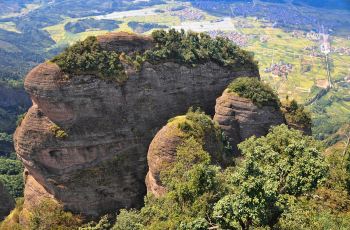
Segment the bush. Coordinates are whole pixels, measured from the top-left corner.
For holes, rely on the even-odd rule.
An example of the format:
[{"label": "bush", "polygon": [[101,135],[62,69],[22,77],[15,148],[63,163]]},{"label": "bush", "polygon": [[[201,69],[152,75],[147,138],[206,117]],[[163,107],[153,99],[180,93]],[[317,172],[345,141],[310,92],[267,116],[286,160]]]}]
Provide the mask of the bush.
[{"label": "bush", "polygon": [[97,75],[102,78],[107,79],[114,80],[118,83],[123,83],[126,79],[126,75],[122,64],[119,58],[119,54],[113,51],[107,51],[102,49],[97,40],[96,37],[91,36],[81,42],[78,42],[72,46],[68,48],[62,53],[52,59],[63,71],[72,74],[76,74],[93,73]]},{"label": "bush", "polygon": [[260,81],[256,78],[241,77],[236,79],[227,87],[228,92],[235,93],[239,96],[242,97],[250,99],[253,103],[257,105],[257,106],[272,105],[276,107],[279,107],[280,103],[279,99],[277,95],[270,86]]},{"label": "bush", "polygon": [[295,100],[290,101],[288,99],[282,106],[282,110],[284,113],[286,120],[290,123],[296,124],[302,126],[303,128],[311,126],[312,122],[310,113],[306,111],[303,105],[299,105]]},{"label": "bush", "polygon": [[196,110],[191,107],[188,111],[185,116],[180,116],[169,120],[169,122],[173,122],[181,132],[182,137],[183,139],[194,138],[198,142],[203,145],[203,148],[208,151],[212,158],[213,163],[216,164],[224,165],[232,163],[232,149],[217,123],[212,120],[211,118],[198,108]]},{"label": "bush", "polygon": [[188,64],[192,66],[206,62],[211,61],[223,66],[231,68],[238,68],[244,66],[249,69],[258,70],[257,63],[253,59],[253,54],[249,52],[242,50],[228,39],[222,37],[212,38],[207,34],[203,33],[185,32],[184,30],[178,31],[172,29],[168,31],[162,30],[153,31],[152,36],[156,44],[154,48],[145,52],[146,59],[151,62],[157,62],[165,60],[171,60],[183,64]]},{"label": "bush", "polygon": [[63,139],[68,137],[68,135],[65,131],[55,124],[53,124],[50,128],[50,130],[54,135],[57,138]]},{"label": "bush", "polygon": [[257,63],[253,59],[253,54],[241,49],[226,38],[220,37],[213,39],[207,34],[201,33],[185,32],[184,30],[178,31],[172,29],[168,31],[162,30],[153,31],[152,36],[155,43],[154,47],[142,53],[136,52],[126,54],[115,51],[107,51],[102,49],[95,37],[91,36],[81,42],[79,42],[68,48],[62,53],[52,59],[64,72],[71,74],[77,74],[92,73],[106,80],[114,80],[121,85],[128,79],[123,64],[127,64],[132,66],[138,71],[142,69],[142,64],[146,61],[150,62],[154,64],[165,61],[172,61],[182,64],[187,64],[193,66],[210,61],[217,63],[219,65],[233,69],[241,68],[255,70],[257,73],[258,69]]},{"label": "bush", "polygon": [[81,222],[80,218],[76,217],[72,213],[63,211],[63,207],[57,203],[51,200],[47,199],[48,200],[43,200],[39,205],[38,203],[36,207],[30,215],[29,225],[30,229],[37,230],[57,229],[66,230],[77,229]]}]

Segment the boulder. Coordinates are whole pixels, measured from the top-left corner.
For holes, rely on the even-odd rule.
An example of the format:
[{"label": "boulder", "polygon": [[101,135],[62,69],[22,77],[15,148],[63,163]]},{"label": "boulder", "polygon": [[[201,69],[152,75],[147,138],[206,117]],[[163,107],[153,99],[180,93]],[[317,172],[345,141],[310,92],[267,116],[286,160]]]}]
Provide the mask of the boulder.
[{"label": "boulder", "polygon": [[[162,184],[160,176],[161,172],[166,169],[168,165],[175,161],[177,149],[186,139],[193,136],[186,133],[186,131],[181,129],[181,125],[194,123],[185,116],[179,116],[173,119],[158,132],[150,144],[147,156],[149,170],[146,177],[147,192],[151,193],[157,197],[163,195],[166,191],[166,187]],[[224,146],[222,141],[220,128],[208,117],[211,123],[210,128],[204,129],[196,125],[191,128],[195,130],[195,132],[202,133],[203,137],[194,137],[197,141],[203,145],[203,149],[210,154],[212,163],[220,165],[224,165],[227,163],[224,152]]]},{"label": "boulder", "polygon": [[233,149],[234,153],[238,155],[239,153],[237,146],[239,143],[252,136],[260,137],[261,136],[266,135],[271,127],[285,123],[285,119],[280,109],[272,105],[267,105],[259,107],[256,105],[249,99],[238,96],[237,94],[224,91],[221,97],[216,100],[215,113],[214,119],[219,125],[227,137]]}]

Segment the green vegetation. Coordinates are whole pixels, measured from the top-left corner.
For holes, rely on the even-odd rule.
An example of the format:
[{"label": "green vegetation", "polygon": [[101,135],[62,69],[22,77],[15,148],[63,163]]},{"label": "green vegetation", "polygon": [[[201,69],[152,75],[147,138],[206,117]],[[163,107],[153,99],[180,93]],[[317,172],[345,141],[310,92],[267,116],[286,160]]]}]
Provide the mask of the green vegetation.
[{"label": "green vegetation", "polygon": [[240,149],[245,158],[234,167],[230,167],[225,170],[211,164],[210,156],[203,148],[201,144],[191,137],[178,147],[175,162],[167,167],[161,174],[161,179],[168,191],[164,196],[158,198],[148,195],[145,200],[145,206],[140,211],[134,210],[128,211],[122,210],[113,229],[182,229],[186,230],[195,229],[251,229],[255,228],[266,229],[282,225],[282,221],[286,221],[285,216],[292,208],[292,201],[302,200],[317,189],[321,187],[328,175],[329,165],[322,155],[322,144],[311,137],[303,136],[299,131],[289,130],[287,126],[282,125],[274,128],[266,137],[257,138],[253,137],[240,144]]},{"label": "green vegetation", "polygon": [[176,125],[179,130],[180,130],[184,140],[192,138],[202,145],[205,150],[210,149],[210,153],[212,158],[212,162],[220,164],[227,164],[223,161],[231,161],[232,155],[232,149],[217,123],[212,120],[211,118],[198,108],[196,109],[190,108],[185,116],[180,116],[170,119],[168,123]]},{"label": "green vegetation", "polygon": [[311,127],[312,122],[311,118],[311,114],[309,112],[305,111],[305,109],[303,105],[299,105],[295,100],[290,100],[292,101],[287,100],[282,106],[282,110],[288,123],[291,123],[300,125],[304,128],[307,127]]},{"label": "green vegetation", "polygon": [[3,222],[0,223],[0,229],[3,230],[22,230],[23,228],[19,223],[20,215],[23,209],[24,199],[25,198],[20,198],[16,199],[16,204],[15,209],[11,211],[11,212],[6,218]]},{"label": "green vegetation", "polygon": [[20,126],[27,113],[24,113],[17,116],[16,126],[18,126],[16,127]]},{"label": "green vegetation", "polygon": [[280,103],[279,99],[277,95],[272,89],[270,86],[260,81],[256,78],[241,77],[236,79],[227,87],[228,92],[232,93],[236,93],[238,96],[250,99],[255,104],[258,106],[272,105],[276,107],[279,107]]},{"label": "green vegetation", "polygon": [[81,42],[78,42],[74,45],[68,48],[62,53],[52,59],[53,63],[54,62],[64,71],[71,74],[76,74],[93,73],[104,79],[109,80],[113,80],[121,84],[126,80],[126,75],[122,64],[119,58],[119,54],[113,51],[107,51],[102,49],[96,38],[92,36]]},{"label": "green vegetation", "polygon": [[9,159],[0,157],[0,179],[11,195],[15,198],[22,197],[23,195],[24,184],[23,179],[23,167],[21,162],[17,160]]},{"label": "green vegetation", "polygon": [[253,59],[253,54],[243,50],[226,38],[219,37],[215,38],[211,38],[208,34],[203,33],[185,32],[184,30],[178,31],[172,29],[168,31],[162,30],[153,31],[152,36],[156,44],[154,48],[145,52],[146,59],[151,62],[157,62],[167,60],[171,60],[182,64],[186,64],[194,66],[205,62],[212,61],[222,66],[233,68],[239,68],[243,66],[247,69],[250,68],[258,71],[257,63]]},{"label": "green vegetation", "polygon": [[32,211],[34,212],[30,213],[29,226],[31,230],[38,230],[57,229],[66,230],[77,229],[80,224],[81,226],[81,219],[69,212],[64,212],[63,207],[59,204],[51,200],[44,200]]},{"label": "green vegetation", "polygon": [[68,134],[61,128],[55,124],[50,127],[50,131],[53,133],[56,138],[58,138],[63,139],[68,137]]},{"label": "green vegetation", "polygon": [[245,51],[241,49],[228,40],[220,37],[213,39],[208,35],[203,33],[200,34],[191,32],[185,33],[183,29],[180,33],[173,28],[167,32],[163,30],[153,31],[152,36],[156,44],[153,48],[142,53],[135,52],[128,54],[103,50],[95,37],[91,36],[81,42],[78,42],[74,45],[68,48],[62,53],[52,59],[62,70],[70,74],[77,74],[92,73],[106,80],[113,80],[122,85],[127,79],[123,64],[127,64],[133,66],[136,70],[140,70],[144,62],[148,61],[155,64],[160,62],[171,61],[192,66],[210,61],[214,62],[222,66],[234,69],[243,67],[252,69],[258,71],[257,63],[253,59],[253,54]]}]

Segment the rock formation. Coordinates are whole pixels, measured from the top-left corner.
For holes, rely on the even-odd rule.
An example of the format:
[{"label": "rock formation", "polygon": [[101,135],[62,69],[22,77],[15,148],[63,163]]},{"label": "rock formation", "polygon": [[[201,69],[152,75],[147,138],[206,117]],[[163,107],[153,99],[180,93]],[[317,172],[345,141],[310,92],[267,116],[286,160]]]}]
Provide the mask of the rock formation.
[{"label": "rock formation", "polygon": [[[185,139],[189,138],[191,135],[187,134],[186,131],[181,129],[181,125],[194,123],[185,116],[180,116],[173,119],[158,132],[150,144],[147,156],[149,170],[146,177],[147,192],[153,194],[158,197],[164,194],[166,190],[161,181],[160,174],[170,163],[175,162],[177,147],[183,143]],[[211,123],[210,128],[200,130],[202,127],[198,124],[190,129],[195,129],[195,132],[203,133],[203,138],[193,137],[203,144],[203,149],[211,155],[212,162],[218,164],[224,164],[224,148],[221,136],[221,129],[207,116],[208,121]]]},{"label": "rock formation", "polygon": [[[144,181],[147,170],[146,156],[149,144],[156,133],[171,117],[185,113],[190,106],[200,106],[207,114],[213,114],[215,100],[232,80],[239,76],[258,76],[258,71],[244,68],[234,71],[209,62],[192,67],[164,61],[158,64],[144,63],[140,71],[128,71],[128,81],[121,86],[102,80],[92,74],[66,76],[57,65],[49,62],[39,65],[27,75],[24,85],[34,103],[14,135],[15,148],[26,169],[25,201],[24,209],[28,211],[43,198],[48,197],[63,203],[64,209],[90,217],[94,217],[123,208],[136,208],[142,205],[146,189]],[[149,38],[121,35],[117,33],[97,38],[106,49],[143,49],[150,46],[151,42]]]},{"label": "rock formation", "polygon": [[228,140],[232,146],[235,153],[238,154],[237,144],[254,135],[259,137],[267,134],[271,126],[281,125],[285,122],[282,112],[274,106],[267,105],[260,107],[256,106],[250,99],[240,97],[234,93],[230,93],[226,91],[216,101],[214,121],[217,121],[223,131],[228,138]]},{"label": "rock formation", "polygon": [[15,206],[15,202],[14,200],[7,191],[6,189],[0,181],[0,221],[2,221],[10,212]]}]

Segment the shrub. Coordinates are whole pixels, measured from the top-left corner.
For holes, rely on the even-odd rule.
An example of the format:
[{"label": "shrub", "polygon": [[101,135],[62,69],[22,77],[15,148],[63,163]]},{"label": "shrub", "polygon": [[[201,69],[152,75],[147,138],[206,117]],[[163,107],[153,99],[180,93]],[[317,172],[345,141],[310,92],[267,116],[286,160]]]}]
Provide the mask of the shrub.
[{"label": "shrub", "polygon": [[224,165],[232,163],[232,149],[225,138],[219,126],[211,118],[198,108],[196,110],[191,107],[188,111],[185,116],[181,116],[173,118],[168,122],[173,122],[181,132],[182,137],[183,139],[194,138],[198,142],[203,145],[203,148],[210,153],[213,161],[216,164]]},{"label": "shrub", "polygon": [[299,125],[300,125],[304,128],[306,127],[310,127],[312,122],[311,121],[311,114],[305,110],[304,106],[303,105],[299,105],[295,100],[289,101],[288,99],[282,106],[282,110],[284,113],[285,117],[288,122],[289,123],[293,123]]},{"label": "shrub", "polygon": [[53,133],[56,138],[58,138],[63,139],[68,137],[68,135],[65,131],[55,124],[54,124],[49,128],[52,133]]},{"label": "shrub", "polygon": [[0,229],[3,230],[23,230],[23,226],[21,225],[20,224],[20,214],[22,211],[23,210],[24,198],[19,198],[17,199],[16,200],[16,204],[15,209],[11,211],[11,212],[6,218],[3,222],[0,223]]},{"label": "shrub", "polygon": [[241,77],[236,79],[228,86],[227,91],[231,93],[236,93],[238,96],[250,99],[253,103],[257,105],[257,106],[272,105],[276,107],[279,107],[280,103],[279,99],[277,95],[270,86],[260,81],[256,78]]},{"label": "shrub", "polygon": [[94,36],[91,36],[81,42],[78,42],[72,46],[68,48],[63,52],[57,56],[52,59],[63,71],[72,74],[94,73],[100,77],[106,79],[114,80],[119,83],[123,83],[126,79],[126,75],[122,64],[120,61],[118,52],[103,50]]},{"label": "shrub", "polygon": [[21,114],[17,116],[16,125],[17,127],[20,126],[27,113],[22,113],[24,114]]},{"label": "shrub", "polygon": [[253,54],[241,49],[226,38],[219,37],[214,39],[207,34],[190,32],[186,33],[184,30],[178,31],[172,29],[168,31],[162,30],[153,31],[152,36],[155,43],[154,47],[144,52],[132,52],[127,54],[114,51],[103,50],[95,37],[91,36],[84,40],[73,45],[57,56],[52,59],[64,72],[71,74],[80,74],[89,73],[94,74],[106,80],[113,80],[122,85],[128,79],[123,64],[127,64],[133,67],[140,72],[143,62],[147,61],[153,63],[157,63],[165,61],[171,61],[192,66],[210,61],[214,62],[221,66],[227,67],[232,69],[243,68],[258,71],[257,63],[253,59]]},{"label": "shrub", "polygon": [[77,229],[81,222],[80,218],[73,215],[72,213],[63,211],[63,207],[59,204],[51,200],[47,199],[40,202],[33,211],[30,215],[29,225],[30,229],[37,230],[58,229],[65,230]]},{"label": "shrub", "polygon": [[249,52],[242,50],[228,39],[222,37],[212,38],[207,34],[203,33],[187,32],[183,30],[179,31],[172,29],[168,31],[158,30],[153,32],[152,36],[156,44],[155,47],[145,52],[146,60],[152,62],[158,62],[164,60],[172,60],[179,63],[188,64],[192,66],[206,62],[211,61],[223,66],[231,68],[238,68],[242,66],[256,70],[258,69],[257,64],[253,59],[253,54]]}]

